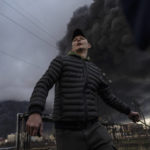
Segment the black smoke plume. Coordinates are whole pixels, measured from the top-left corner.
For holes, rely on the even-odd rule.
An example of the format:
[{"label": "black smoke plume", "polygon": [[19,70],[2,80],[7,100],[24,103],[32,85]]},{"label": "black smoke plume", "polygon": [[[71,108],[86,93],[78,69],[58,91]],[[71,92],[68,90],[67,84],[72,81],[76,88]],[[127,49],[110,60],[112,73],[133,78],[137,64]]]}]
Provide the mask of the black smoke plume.
[{"label": "black smoke plume", "polygon": [[[107,75],[112,81],[111,87],[117,96],[122,100],[129,104],[131,108],[137,111],[142,110],[145,115],[150,115],[148,107],[150,96],[150,68],[149,70],[150,62],[150,51],[142,52],[137,49],[135,42],[132,35],[125,18],[123,14],[118,0],[94,0],[90,7],[84,6],[76,10],[73,15],[67,27],[67,32],[65,36],[62,40],[58,42],[59,49],[61,54],[66,54],[71,48],[71,41],[72,33],[75,28],[80,28],[84,31],[87,36],[89,41],[92,45],[92,47],[89,51],[89,54],[93,62],[101,68]],[[101,101],[99,101],[100,110],[100,114],[108,119],[108,115],[110,112],[114,112],[110,119],[120,117],[121,118],[119,113],[115,113],[115,111],[109,108],[101,109],[105,107],[100,107],[103,105]]]}]

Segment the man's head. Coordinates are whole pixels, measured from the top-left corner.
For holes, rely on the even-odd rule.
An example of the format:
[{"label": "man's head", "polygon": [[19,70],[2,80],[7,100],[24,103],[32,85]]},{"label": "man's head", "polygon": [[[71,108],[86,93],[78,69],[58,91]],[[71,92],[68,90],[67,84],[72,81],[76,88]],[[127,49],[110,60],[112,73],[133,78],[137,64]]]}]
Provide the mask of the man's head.
[{"label": "man's head", "polygon": [[91,49],[91,45],[88,41],[83,33],[80,29],[75,29],[73,33],[72,40],[72,51],[77,52],[87,51],[90,47]]}]

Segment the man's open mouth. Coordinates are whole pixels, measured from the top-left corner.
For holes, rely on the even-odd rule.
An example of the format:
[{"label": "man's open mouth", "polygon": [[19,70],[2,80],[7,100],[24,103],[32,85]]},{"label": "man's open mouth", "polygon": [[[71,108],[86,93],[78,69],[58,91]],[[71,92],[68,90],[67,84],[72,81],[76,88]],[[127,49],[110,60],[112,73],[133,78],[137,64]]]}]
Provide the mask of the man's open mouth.
[{"label": "man's open mouth", "polygon": [[79,46],[83,44],[79,43],[76,45]]}]

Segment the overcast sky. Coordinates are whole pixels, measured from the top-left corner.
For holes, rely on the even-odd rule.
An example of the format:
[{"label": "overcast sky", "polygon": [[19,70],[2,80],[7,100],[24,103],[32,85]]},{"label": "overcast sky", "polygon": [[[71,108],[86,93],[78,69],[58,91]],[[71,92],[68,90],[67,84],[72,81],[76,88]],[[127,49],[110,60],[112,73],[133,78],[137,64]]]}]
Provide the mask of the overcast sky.
[{"label": "overcast sky", "polygon": [[[74,11],[79,7],[85,5],[90,5],[93,0],[0,0],[0,101],[5,100],[25,100],[29,101],[32,92],[35,85],[39,78],[43,75],[50,63],[53,58],[58,54],[58,50],[55,43],[65,35],[66,31],[67,24],[70,20]],[[48,97],[48,101],[53,101],[53,90],[51,90]]]}]

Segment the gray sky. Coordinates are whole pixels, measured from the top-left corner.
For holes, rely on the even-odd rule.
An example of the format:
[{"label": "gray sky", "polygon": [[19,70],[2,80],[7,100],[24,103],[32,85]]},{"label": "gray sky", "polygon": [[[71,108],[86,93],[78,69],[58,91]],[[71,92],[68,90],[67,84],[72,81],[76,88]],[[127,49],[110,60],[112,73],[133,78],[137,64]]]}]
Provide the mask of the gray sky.
[{"label": "gray sky", "polygon": [[[58,49],[56,48],[56,44],[57,40],[59,40],[65,35],[67,24],[72,16],[74,10],[81,6],[85,5],[89,5],[94,0],[0,0],[0,101],[5,100],[29,100],[34,87],[36,83],[39,79],[44,73],[49,65],[51,61],[58,53]],[[48,101],[53,101],[53,90],[51,90],[48,97]]]}]

